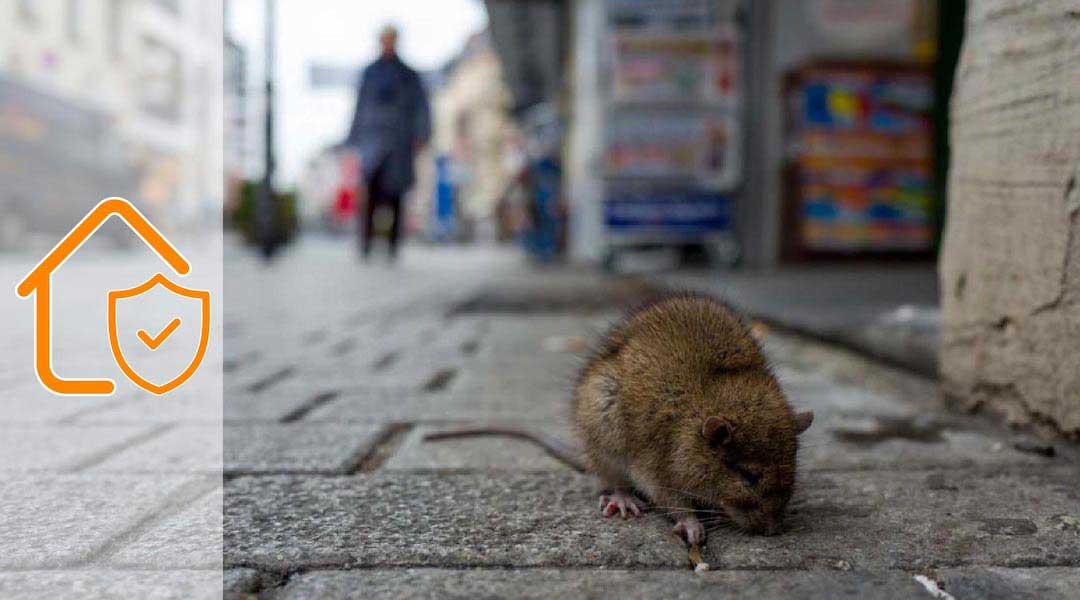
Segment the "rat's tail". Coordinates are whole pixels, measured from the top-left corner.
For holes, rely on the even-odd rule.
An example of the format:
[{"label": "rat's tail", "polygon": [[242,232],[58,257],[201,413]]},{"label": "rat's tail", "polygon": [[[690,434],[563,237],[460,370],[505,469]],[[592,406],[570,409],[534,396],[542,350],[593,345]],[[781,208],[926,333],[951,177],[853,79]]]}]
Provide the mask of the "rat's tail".
[{"label": "rat's tail", "polygon": [[431,433],[424,436],[423,441],[436,441],[459,438],[493,436],[510,437],[530,441],[544,449],[546,453],[577,471],[581,473],[588,473],[590,470],[583,451],[549,434],[516,427],[481,427]]}]

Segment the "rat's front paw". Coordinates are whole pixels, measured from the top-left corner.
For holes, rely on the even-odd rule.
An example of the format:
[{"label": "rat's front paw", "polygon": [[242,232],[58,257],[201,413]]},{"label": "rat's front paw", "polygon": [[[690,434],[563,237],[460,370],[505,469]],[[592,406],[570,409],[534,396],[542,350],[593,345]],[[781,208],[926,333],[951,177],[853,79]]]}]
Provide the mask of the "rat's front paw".
[{"label": "rat's front paw", "polygon": [[636,499],[628,493],[616,491],[610,495],[601,495],[599,504],[602,515],[606,518],[611,518],[617,511],[624,519],[630,516],[638,517],[642,514],[642,510],[639,506]]},{"label": "rat's front paw", "polygon": [[705,528],[697,518],[692,515],[679,517],[673,530],[676,534],[684,536],[689,544],[701,544],[705,539]]}]

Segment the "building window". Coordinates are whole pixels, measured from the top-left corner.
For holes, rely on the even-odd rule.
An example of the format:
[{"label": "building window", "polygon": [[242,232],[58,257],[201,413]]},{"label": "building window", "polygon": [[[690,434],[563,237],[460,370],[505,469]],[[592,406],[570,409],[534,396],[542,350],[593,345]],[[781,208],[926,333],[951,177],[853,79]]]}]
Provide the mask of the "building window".
[{"label": "building window", "polygon": [[81,4],[80,0],[67,0],[66,5],[65,23],[66,33],[69,40],[76,43],[80,40],[81,26]]},{"label": "building window", "polygon": [[38,0],[18,0],[18,14],[21,21],[27,25],[36,26],[40,23],[40,17],[38,5]]},{"label": "building window", "polygon": [[181,69],[181,56],[178,51],[161,41],[152,37],[144,37],[140,56],[143,67],[138,87],[140,95],[140,106],[147,114],[169,122],[179,122],[181,115],[182,90]]}]

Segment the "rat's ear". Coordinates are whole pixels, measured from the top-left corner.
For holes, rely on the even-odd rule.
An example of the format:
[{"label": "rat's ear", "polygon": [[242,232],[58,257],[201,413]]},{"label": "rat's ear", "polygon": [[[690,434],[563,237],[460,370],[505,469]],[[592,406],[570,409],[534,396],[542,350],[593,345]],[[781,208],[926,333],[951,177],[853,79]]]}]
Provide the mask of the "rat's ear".
[{"label": "rat's ear", "polygon": [[711,447],[718,448],[727,444],[731,441],[734,427],[730,421],[721,417],[714,416],[710,416],[703,422],[701,432],[702,436],[706,439]]},{"label": "rat's ear", "polygon": [[807,430],[811,425],[815,416],[812,411],[805,411],[797,414],[796,413],[795,420],[796,435],[800,434]]}]

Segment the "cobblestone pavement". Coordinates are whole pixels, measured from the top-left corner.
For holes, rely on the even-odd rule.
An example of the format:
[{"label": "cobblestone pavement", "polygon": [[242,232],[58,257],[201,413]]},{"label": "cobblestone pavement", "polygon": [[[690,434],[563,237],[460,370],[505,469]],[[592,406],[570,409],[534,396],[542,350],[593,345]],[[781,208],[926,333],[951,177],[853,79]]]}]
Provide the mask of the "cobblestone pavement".
[{"label": "cobblestone pavement", "polygon": [[642,284],[571,269],[530,270],[515,259],[489,251],[411,249],[397,268],[357,264],[351,254],[326,242],[311,242],[266,271],[239,259],[230,263],[226,331],[225,482],[225,561],[227,590],[276,598],[469,597],[931,597],[938,589],[958,597],[1076,597],[1080,592],[1080,495],[1076,455],[1062,446],[1052,458],[1015,449],[1014,439],[967,417],[939,412],[932,383],[830,347],[777,332],[765,333],[765,345],[794,404],[815,410],[818,419],[802,444],[799,488],[783,535],[757,538],[722,528],[711,532],[705,554],[714,571],[697,575],[688,568],[686,551],[660,515],[624,522],[599,518],[593,481],[566,468],[526,442],[495,438],[423,443],[424,432],[464,423],[509,422],[569,435],[565,410],[580,341],[600,331],[620,307],[645,291]]},{"label": "cobblestone pavement", "polygon": [[[1014,448],[1015,439],[968,417],[937,411],[934,384],[843,351],[774,331],[765,334],[765,345],[794,404],[815,410],[818,418],[803,442],[799,485],[784,534],[766,539],[719,528],[710,532],[705,557],[714,571],[697,575],[688,568],[685,549],[659,514],[635,521],[604,521],[596,509],[595,485],[525,442],[497,438],[423,443],[424,432],[465,423],[498,422],[540,427],[569,438],[565,407],[582,340],[600,332],[622,306],[648,291],[640,281],[605,279],[590,270],[528,268],[510,251],[408,247],[399,266],[360,263],[344,240],[311,239],[267,267],[238,250],[227,254],[223,327],[224,409],[210,379],[164,401],[128,394],[105,399],[50,398],[26,383],[27,358],[18,351],[5,352],[0,475],[0,597],[205,597],[253,595],[271,598],[378,597],[932,597],[931,589],[964,597],[1076,597],[1080,592],[1080,465],[1073,449],[1059,445],[1053,458]],[[28,329],[7,323],[8,347],[26,347]],[[4,299],[4,313],[26,308]]]},{"label": "cobblestone pavement", "polygon": [[940,321],[938,279],[935,264],[890,264],[887,269],[871,264],[799,265],[768,272],[733,272],[717,276],[716,272],[702,271],[675,272],[663,279],[670,286],[707,290],[720,295],[747,314],[767,322],[780,324],[786,329],[803,333],[844,346],[931,377],[937,374]]},{"label": "cobblestone pavement", "polygon": [[[222,396],[220,327],[214,326],[204,367],[181,388],[165,397],[152,397],[126,381],[110,352],[105,318],[107,290],[133,287],[158,271],[172,272],[138,242],[127,252],[103,247],[92,240],[53,275],[54,366],[65,377],[109,377],[118,383],[115,395],[108,397],[57,397],[40,387],[33,371],[33,301],[17,299],[13,289],[41,256],[0,256],[0,279],[10,284],[0,298],[0,341],[0,588],[0,598],[220,598],[222,594]],[[191,275],[176,279],[185,286],[221,292],[220,238],[179,244],[193,264]],[[120,343],[131,359],[154,358],[167,368],[174,360],[189,363],[199,328],[184,324],[154,352]],[[139,306],[140,325],[158,331],[178,314],[155,303]],[[133,330],[120,332],[122,340],[135,339]],[[211,322],[221,324],[220,313]]]}]

